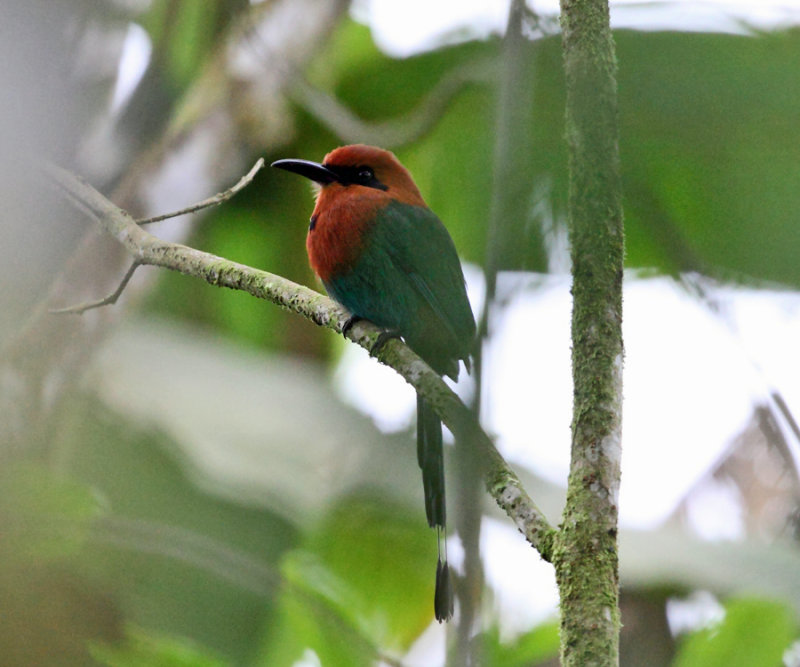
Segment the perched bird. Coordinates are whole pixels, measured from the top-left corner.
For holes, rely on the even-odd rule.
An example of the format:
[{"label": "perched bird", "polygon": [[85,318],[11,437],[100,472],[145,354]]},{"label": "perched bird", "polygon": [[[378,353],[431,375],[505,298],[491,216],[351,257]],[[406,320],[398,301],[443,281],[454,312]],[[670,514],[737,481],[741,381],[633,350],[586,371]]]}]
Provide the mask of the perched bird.
[{"label": "perched bird", "polygon": [[[331,297],[352,313],[348,325],[359,319],[368,320],[400,337],[438,373],[457,380],[460,359],[468,365],[476,329],[456,248],[444,225],[426,205],[408,170],[388,151],[365,145],[348,145],[328,152],[322,163],[291,159],[275,161],[272,166],[302,175],[318,184],[316,203],[309,225],[307,247],[310,263]],[[440,622],[452,617],[453,597],[445,546],[446,528],[445,487],[441,421],[424,399],[417,395],[417,455],[422,474],[428,525],[436,528],[439,547],[434,606],[435,616]]]}]

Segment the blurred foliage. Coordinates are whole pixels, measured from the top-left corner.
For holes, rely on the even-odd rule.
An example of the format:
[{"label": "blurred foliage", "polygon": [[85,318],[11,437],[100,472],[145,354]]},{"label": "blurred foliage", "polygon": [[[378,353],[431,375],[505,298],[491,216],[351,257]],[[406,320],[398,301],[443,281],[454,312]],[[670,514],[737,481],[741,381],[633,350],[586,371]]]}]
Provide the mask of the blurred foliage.
[{"label": "blurred foliage", "polygon": [[153,62],[165,79],[171,81],[176,90],[186,89],[198,74],[204,62],[219,42],[221,36],[236,14],[247,8],[248,0],[220,0],[216,2],[195,2],[184,0],[155,0],[142,18],[143,27],[147,30],[154,47]]},{"label": "blurred foliage", "polygon": [[229,663],[209,654],[207,650],[181,638],[168,637],[133,626],[126,629],[125,641],[115,645],[96,641],[90,645],[91,656],[99,663],[111,667],[140,667],[144,665],[148,667],[223,667]]},{"label": "blurred foliage", "polygon": [[796,614],[782,602],[753,598],[730,599],[725,605],[725,615],[722,621],[697,631],[685,638],[680,646],[673,667],[749,667],[757,665],[782,665],[784,654],[798,635],[798,624]]},{"label": "blurred foliage", "polygon": [[[165,431],[175,424],[177,437],[187,434],[172,415],[180,402],[171,403],[146,382],[158,379],[146,371],[141,385],[128,373],[155,363],[176,382],[166,387],[191,398],[199,383],[189,375],[176,375],[176,367],[191,363],[172,353],[180,340],[196,358],[202,374],[209,373],[208,405],[222,405],[213,388],[239,402],[238,417],[248,419],[241,393],[251,392],[241,373],[250,372],[267,404],[272,385],[262,381],[264,366],[245,353],[233,386],[228,375],[212,370],[215,362],[236,366],[209,342],[205,353],[187,343],[195,334],[164,329],[156,336],[136,336],[142,359],[129,349],[106,360],[121,377],[103,382],[106,401],[122,390],[119,413],[88,396],[76,395],[63,408],[65,417],[52,445],[60,475],[28,465],[7,469],[0,480],[0,554],[5,564],[0,579],[12,623],[0,638],[3,655],[21,656],[3,664],[73,664],[34,658],[58,651],[77,654],[76,664],[89,664],[87,649],[100,665],[293,664],[310,645],[330,665],[370,664],[379,650],[404,652],[430,622],[435,545],[417,507],[397,494],[397,478],[412,477],[416,490],[417,471],[411,466],[369,491],[356,477],[308,530],[304,513],[296,505],[290,521],[280,507],[274,511],[266,487],[247,499],[223,484],[210,482],[202,463],[191,462],[184,451],[194,443],[176,440]],[[344,405],[338,409],[353,454],[367,446],[371,464],[354,466],[375,485],[380,479],[372,470],[392,471],[397,447],[392,438],[368,442],[381,435],[354,422]],[[242,433],[229,418],[206,422],[231,449],[229,457],[242,457]],[[294,445],[277,441],[284,425],[277,423],[275,432],[264,437],[279,476]],[[301,495],[320,472],[310,465],[305,476],[287,480]],[[145,403],[160,402],[163,406],[143,420],[135,395],[150,391]],[[158,363],[160,345],[173,365]],[[281,389],[291,396],[295,392],[285,380]],[[312,381],[294,368],[299,382]],[[309,445],[307,455],[314,461],[315,449]],[[123,637],[122,623],[133,624]],[[341,477],[345,468],[330,466]],[[78,604],[82,613],[68,611]]]},{"label": "blurred foliage", "polygon": [[311,647],[324,665],[354,665],[371,663],[379,649],[404,653],[430,622],[430,609],[433,596],[433,579],[430,564],[435,561],[435,548],[424,525],[419,524],[417,513],[399,504],[388,502],[382,493],[359,493],[339,500],[310,534],[304,548],[286,555],[282,570],[287,584],[281,597],[281,618],[269,631],[261,665],[291,665],[302,656],[304,649]]},{"label": "blurred foliage", "polygon": [[[107,595],[118,601],[126,619],[176,637],[184,637],[238,661],[245,659],[262,622],[270,613],[270,605],[263,592],[277,586],[277,562],[281,553],[295,542],[295,531],[282,520],[270,513],[219,500],[199,490],[186,476],[183,467],[168,453],[176,450],[165,436],[140,429],[97,403],[78,400],[71,407],[72,422],[59,436],[59,449],[70,452],[70,470],[75,479],[101,497],[111,513],[94,523],[91,539],[72,567],[104,586]],[[260,580],[231,577],[231,563],[240,562],[239,553],[261,562],[266,573]],[[71,531],[74,522],[65,524]]]},{"label": "blurred foliage", "polygon": [[88,487],[63,475],[55,474],[40,466],[26,464],[7,467],[0,477],[0,557],[4,566],[0,570],[0,597],[3,601],[3,622],[0,626],[0,653],[4,665],[18,666],[39,664],[84,665],[88,662],[87,639],[115,640],[121,635],[121,615],[113,595],[100,582],[71,566],[87,552],[91,522],[101,515],[97,496]]},{"label": "blurred foliage", "polygon": [[[90,523],[102,512],[98,497],[88,488],[72,479],[51,473],[47,469],[29,464],[17,464],[5,469],[0,476],[0,522],[3,538],[0,542],[0,556],[4,563],[24,564],[33,560],[48,562],[73,555],[85,546]],[[65,524],[70,526],[70,530],[62,530]]]},{"label": "blurred foliage", "polygon": [[483,653],[483,664],[507,667],[525,667],[539,664],[557,657],[559,653],[559,622],[555,620],[535,627],[510,641],[501,641],[499,628],[495,626],[475,639]]},{"label": "blurred foliage", "polygon": [[786,64],[800,56],[800,29],[751,37],[679,33],[617,34],[620,66],[622,160],[625,183],[629,262],[636,266],[657,266],[669,270],[697,270],[754,280],[775,281],[795,287],[800,284],[800,272],[796,258],[800,240],[795,213],[799,204],[795,173],[800,147],[792,128],[800,94],[800,82],[787,71]]}]

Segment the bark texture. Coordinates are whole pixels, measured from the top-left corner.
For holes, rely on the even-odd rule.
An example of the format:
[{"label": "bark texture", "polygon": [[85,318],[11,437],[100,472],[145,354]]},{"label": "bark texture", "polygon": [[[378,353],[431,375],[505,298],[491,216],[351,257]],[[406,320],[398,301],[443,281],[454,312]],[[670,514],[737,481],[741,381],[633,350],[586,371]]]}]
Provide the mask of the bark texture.
[{"label": "bark texture", "polygon": [[569,224],[573,278],[572,357],[574,389],[571,464],[566,509],[553,557],[561,600],[561,657],[563,665],[617,665],[619,628],[617,526],[620,473],[623,342],[621,328],[624,245],[617,121],[616,63],[607,0],[561,0],[566,91],[566,133],[569,155]]}]

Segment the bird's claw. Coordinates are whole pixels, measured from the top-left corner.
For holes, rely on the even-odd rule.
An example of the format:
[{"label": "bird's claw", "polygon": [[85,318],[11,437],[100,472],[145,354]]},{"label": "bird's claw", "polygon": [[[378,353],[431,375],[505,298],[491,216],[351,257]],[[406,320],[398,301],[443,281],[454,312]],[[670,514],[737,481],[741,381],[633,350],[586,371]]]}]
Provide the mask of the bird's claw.
[{"label": "bird's claw", "polygon": [[351,315],[345,322],[342,327],[341,332],[344,337],[352,327],[357,323],[363,319],[359,316],[355,315]]},{"label": "bird's claw", "polygon": [[379,334],[375,342],[372,346],[369,353],[371,357],[376,357],[381,350],[390,339],[402,339],[401,334],[395,330],[382,330]]},{"label": "bird's claw", "polygon": [[[370,349],[370,356],[375,357],[389,340],[395,338],[399,339],[403,337],[398,331],[388,329],[380,332],[375,342]],[[357,315],[351,315],[342,326],[341,333],[345,337],[353,326],[364,319]]]}]

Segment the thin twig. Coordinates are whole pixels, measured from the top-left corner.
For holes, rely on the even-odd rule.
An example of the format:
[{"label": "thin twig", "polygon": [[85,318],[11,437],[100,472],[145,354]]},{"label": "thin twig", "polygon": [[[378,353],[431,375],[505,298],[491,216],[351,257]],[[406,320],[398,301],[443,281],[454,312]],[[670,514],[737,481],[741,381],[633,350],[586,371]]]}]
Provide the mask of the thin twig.
[{"label": "thin twig", "polygon": [[[139,225],[150,224],[218,205],[230,199],[250,183],[258,172],[263,168],[265,163],[263,158],[259,158],[250,171],[233,186],[209,198],[177,211],[134,221]],[[136,270],[143,263],[135,260],[122,279],[119,285],[113,293],[101,299],[62,308],[50,309],[49,312],[53,314],[82,314],[89,310],[115,304],[128,284]],[[87,207],[86,203],[69,190],[62,187],[62,191],[67,195],[71,202],[84,212],[96,218],[95,212]]]},{"label": "thin twig", "polygon": [[[167,242],[148,233],[126,212],[116,206],[95,189],[68,171],[53,165],[45,165],[45,170],[53,181],[73,199],[81,201],[103,227],[129,251],[140,264],[159,266],[204,279],[211,284],[245,291],[258,298],[265,299],[299,314],[319,325],[341,334],[351,315],[347,311],[327,297],[282,277],[179,244]],[[376,356],[378,361],[394,369],[426,399],[457,439],[475,443],[484,471],[487,490],[544,559],[551,560],[555,530],[525,491],[519,479],[501,456],[470,410],[436,372],[399,339],[390,339],[382,346]],[[346,330],[345,337],[369,351],[373,350],[383,330],[367,321],[360,321]]]},{"label": "thin twig", "polygon": [[136,220],[137,224],[141,225],[153,223],[190,213],[196,212],[203,209],[218,205],[230,199],[250,183],[258,172],[263,168],[265,163],[263,158],[259,158],[249,172],[244,176],[232,187],[209,198],[185,208],[177,211],[156,216]]},{"label": "thin twig", "polygon": [[56,309],[50,309],[49,312],[53,314],[81,314],[91,309],[105,306],[115,304],[128,284],[136,270],[141,264],[138,260],[134,260],[114,292],[106,297],[102,299],[72,306]]}]

